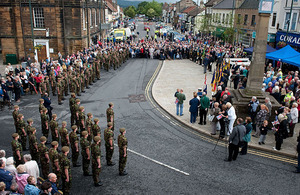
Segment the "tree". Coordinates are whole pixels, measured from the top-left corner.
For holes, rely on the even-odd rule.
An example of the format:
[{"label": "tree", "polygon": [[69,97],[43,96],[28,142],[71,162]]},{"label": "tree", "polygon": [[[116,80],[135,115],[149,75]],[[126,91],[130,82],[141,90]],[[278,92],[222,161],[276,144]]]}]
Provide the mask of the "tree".
[{"label": "tree", "polygon": [[146,14],[148,17],[152,17],[156,16],[156,13],[154,9],[152,8],[148,9],[148,10]]},{"label": "tree", "polygon": [[124,13],[125,15],[131,18],[134,18],[136,14],[136,8],[134,6],[130,6],[126,8],[125,7]]},{"label": "tree", "polygon": [[140,14],[146,14],[147,9],[146,11],[145,8],[148,3],[147,1],[144,1],[138,4],[137,13]]}]

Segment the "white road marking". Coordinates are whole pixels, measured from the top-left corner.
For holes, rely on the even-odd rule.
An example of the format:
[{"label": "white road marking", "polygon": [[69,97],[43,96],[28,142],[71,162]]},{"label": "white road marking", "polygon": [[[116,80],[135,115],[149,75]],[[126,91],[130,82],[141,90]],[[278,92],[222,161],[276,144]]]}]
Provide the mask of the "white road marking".
[{"label": "white road marking", "polygon": [[[153,162],[168,168],[180,173],[184,174],[185,175],[189,176],[190,174],[185,172],[173,167],[158,161],[144,155],[134,151],[130,149],[127,149],[128,151],[142,157],[147,159]],[[116,144],[113,145],[117,146]]]}]

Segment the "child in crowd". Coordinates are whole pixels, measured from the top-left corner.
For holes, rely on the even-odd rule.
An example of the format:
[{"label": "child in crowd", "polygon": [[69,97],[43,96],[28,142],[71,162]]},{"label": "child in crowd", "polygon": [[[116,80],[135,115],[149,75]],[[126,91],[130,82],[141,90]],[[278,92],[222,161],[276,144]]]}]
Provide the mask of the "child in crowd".
[{"label": "child in crowd", "polygon": [[261,134],[259,140],[259,145],[264,144],[265,144],[266,136],[269,129],[270,131],[270,128],[266,126],[268,126],[268,121],[266,120],[265,119],[263,123],[260,127],[260,130]]}]

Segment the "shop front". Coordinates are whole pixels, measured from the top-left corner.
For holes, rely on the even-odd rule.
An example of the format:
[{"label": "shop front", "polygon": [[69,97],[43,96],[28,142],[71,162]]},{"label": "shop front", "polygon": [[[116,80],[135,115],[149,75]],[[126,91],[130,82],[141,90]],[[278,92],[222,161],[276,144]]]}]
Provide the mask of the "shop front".
[{"label": "shop front", "polygon": [[280,49],[286,46],[287,44],[294,48],[296,51],[300,52],[300,34],[290,33],[286,34],[288,33],[282,31],[278,31],[276,34],[276,49]]}]

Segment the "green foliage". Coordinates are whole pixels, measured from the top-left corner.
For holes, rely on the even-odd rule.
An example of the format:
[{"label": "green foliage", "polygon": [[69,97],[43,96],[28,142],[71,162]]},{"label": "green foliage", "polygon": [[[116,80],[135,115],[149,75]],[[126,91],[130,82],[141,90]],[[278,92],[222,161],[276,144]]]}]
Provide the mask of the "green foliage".
[{"label": "green foliage", "polygon": [[224,39],[227,43],[228,42],[232,43],[234,40],[235,33],[235,29],[232,27],[228,28],[226,28],[226,29],[222,35],[223,41]]},{"label": "green foliage", "polygon": [[162,12],[162,5],[164,4],[160,3],[156,2],[158,1],[153,0],[152,2],[148,2],[144,1],[139,4],[137,9],[137,13],[140,14],[144,14],[149,17],[152,17],[150,18],[157,16],[155,17],[161,16]]},{"label": "green foliage", "polygon": [[129,17],[132,18],[134,18],[136,14],[136,8],[134,6],[130,6],[124,9],[124,14]]}]

